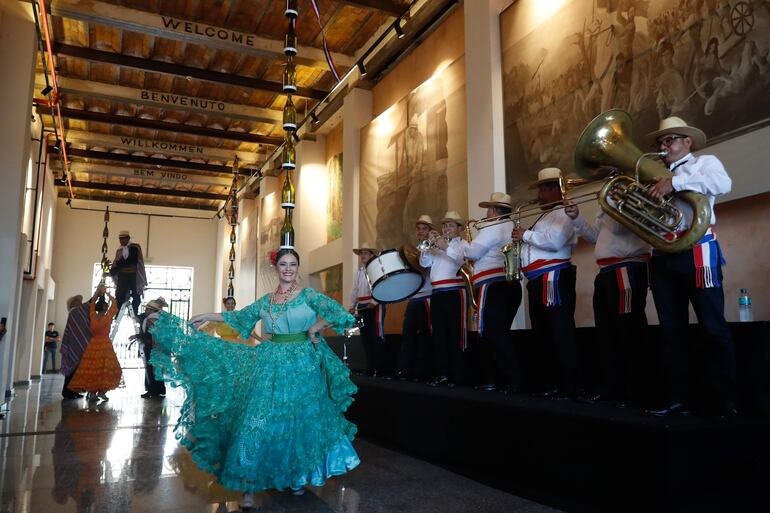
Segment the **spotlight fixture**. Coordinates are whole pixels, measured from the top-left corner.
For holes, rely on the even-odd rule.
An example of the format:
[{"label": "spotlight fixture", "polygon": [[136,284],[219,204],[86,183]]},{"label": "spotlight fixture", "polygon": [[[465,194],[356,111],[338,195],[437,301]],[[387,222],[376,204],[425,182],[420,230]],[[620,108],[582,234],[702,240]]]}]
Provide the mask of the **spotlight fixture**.
[{"label": "spotlight fixture", "polygon": [[53,90],[52,86],[48,85],[47,85],[39,92],[44,96],[48,96],[51,92]]},{"label": "spotlight fixture", "polygon": [[72,202],[72,198],[70,198],[72,197],[68,198],[65,204],[67,205],[65,206],[69,206],[71,207]]},{"label": "spotlight fixture", "polygon": [[317,124],[319,123],[319,119],[315,112],[316,111],[311,111],[310,114],[311,119],[313,124]]},{"label": "spotlight fixture", "polygon": [[367,71],[362,61],[359,61],[357,64],[360,74],[361,77],[363,77],[367,75]]},{"label": "spotlight fixture", "polygon": [[398,39],[402,39],[405,35],[400,23],[400,19],[397,19],[394,24],[394,28]]},{"label": "spotlight fixture", "polygon": [[53,146],[54,150],[58,151],[56,152],[60,151],[61,147],[61,140],[57,138]]}]

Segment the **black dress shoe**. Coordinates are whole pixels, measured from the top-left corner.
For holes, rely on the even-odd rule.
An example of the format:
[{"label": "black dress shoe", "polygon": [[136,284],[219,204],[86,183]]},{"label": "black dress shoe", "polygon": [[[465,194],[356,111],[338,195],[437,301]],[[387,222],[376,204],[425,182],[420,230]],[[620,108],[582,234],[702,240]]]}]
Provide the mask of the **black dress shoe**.
[{"label": "black dress shoe", "polygon": [[558,390],[554,388],[555,389],[551,389],[540,392],[534,394],[535,396],[545,398],[549,398],[553,396],[558,394]]},{"label": "black dress shoe", "polygon": [[721,410],[719,410],[716,416],[716,420],[721,421],[726,421],[735,418],[738,414],[738,410],[734,404],[729,404],[724,406]]},{"label": "black dress shoe", "polygon": [[474,386],[475,391],[476,390],[483,391],[495,391],[497,387],[496,387],[495,383],[483,383],[485,384],[481,384]]},{"label": "black dress shoe", "polygon": [[439,376],[434,379],[427,384],[430,386],[435,386],[433,387],[442,386],[446,386],[451,387],[455,385],[449,380],[447,376]]},{"label": "black dress shoe", "polygon": [[603,400],[601,394],[597,393],[584,393],[586,394],[581,394],[577,396],[576,401],[581,403],[592,404],[597,402]]},{"label": "black dress shoe", "polygon": [[678,415],[686,416],[690,414],[689,410],[681,403],[677,402],[670,405],[664,408],[657,410],[647,410],[646,413],[650,415],[660,417]]},{"label": "black dress shoe", "polygon": [[400,381],[404,381],[408,379],[407,373],[406,371],[398,370],[395,374],[395,379],[399,380]]},{"label": "black dress shoe", "polygon": [[140,396],[141,398],[146,399],[154,397],[154,394],[150,393],[151,392],[146,392]]}]

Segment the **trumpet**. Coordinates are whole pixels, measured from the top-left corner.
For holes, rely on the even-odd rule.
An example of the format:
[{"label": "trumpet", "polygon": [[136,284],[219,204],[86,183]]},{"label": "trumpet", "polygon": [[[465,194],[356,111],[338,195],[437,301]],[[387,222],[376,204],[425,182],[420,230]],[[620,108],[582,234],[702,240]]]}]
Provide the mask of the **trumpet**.
[{"label": "trumpet", "polygon": [[426,251],[432,249],[436,247],[436,242],[441,239],[447,242],[449,241],[449,238],[443,235],[434,234],[429,236],[430,237],[419,242],[416,246],[419,251]]}]

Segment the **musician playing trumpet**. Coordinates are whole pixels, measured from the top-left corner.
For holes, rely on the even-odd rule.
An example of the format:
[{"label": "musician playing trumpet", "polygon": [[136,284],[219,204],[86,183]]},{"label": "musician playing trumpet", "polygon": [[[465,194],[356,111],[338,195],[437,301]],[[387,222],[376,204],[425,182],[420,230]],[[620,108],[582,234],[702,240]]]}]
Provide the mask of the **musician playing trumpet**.
[{"label": "musician playing trumpet", "polygon": [[640,403],[642,395],[640,365],[642,357],[642,348],[647,332],[647,320],[645,312],[648,283],[647,263],[650,257],[652,247],[600,209],[593,224],[581,216],[577,206],[568,202],[564,212],[571,218],[576,234],[595,246],[595,255],[599,270],[594,282],[593,305],[600,357],[601,383],[598,392],[587,397],[591,400],[615,401],[620,405]]},{"label": "musician playing trumpet", "polygon": [[543,212],[529,229],[515,227],[512,231],[512,240],[523,242],[521,254],[523,275],[527,278],[527,288],[531,326],[544,346],[552,371],[546,375],[546,387],[541,396],[559,399],[577,399],[581,389],[581,379],[578,364],[574,316],[576,295],[575,291],[576,269],[571,260],[576,238],[571,220],[560,206],[563,201],[561,186],[563,173],[557,168],[546,168],[538,171],[538,181],[531,188],[537,188],[537,196]]},{"label": "musician playing trumpet", "polygon": [[503,217],[511,214],[511,196],[502,192],[493,192],[489,200],[479,203],[479,207],[486,208],[486,219],[497,218],[501,221],[483,227],[464,252],[465,258],[474,262],[473,286],[478,305],[478,327],[481,362],[481,384],[475,388],[489,391],[497,389],[495,367],[504,381],[501,385],[507,392],[515,392],[520,386],[520,367],[515,355],[510,331],[513,320],[523,298],[519,281],[508,283],[504,266],[504,257],[500,250],[505,245],[511,242],[512,221]]},{"label": "musician playing trumpet", "polygon": [[[417,293],[410,297],[405,311],[402,330],[402,344],[395,377],[402,380],[412,377],[421,377],[427,368],[432,366],[433,357],[430,353],[432,348],[430,336],[431,332],[430,298],[432,293],[431,282],[426,278],[423,285]],[[426,214],[422,214],[415,223],[415,235],[418,243],[429,239],[431,231],[436,233],[432,218]]]},{"label": "musician playing trumpet", "polygon": [[469,243],[460,236],[465,224],[464,219],[455,211],[448,211],[441,222],[443,237],[433,230],[430,235],[433,244],[421,251],[419,264],[424,267],[430,267],[430,278],[432,287],[431,306],[436,372],[436,376],[429,384],[433,386],[452,386],[462,379],[464,371],[462,356],[467,346],[467,332],[466,325],[468,300],[465,283],[462,278],[457,278],[457,272],[464,262],[464,252]]}]

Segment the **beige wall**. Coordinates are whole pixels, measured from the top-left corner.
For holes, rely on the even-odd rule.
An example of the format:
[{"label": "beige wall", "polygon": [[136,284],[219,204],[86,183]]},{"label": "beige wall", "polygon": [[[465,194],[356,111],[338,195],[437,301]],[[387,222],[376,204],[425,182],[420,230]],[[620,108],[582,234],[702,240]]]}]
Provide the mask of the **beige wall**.
[{"label": "beige wall", "polygon": [[417,48],[408,55],[375,86],[372,91],[372,116],[376,117],[404,97],[439,71],[464,55],[464,41],[463,6],[461,6]]},{"label": "beige wall", "polygon": [[[131,232],[133,240],[142,246],[146,264],[193,267],[193,290],[191,314],[213,311],[218,305],[217,294],[215,290],[216,277],[219,267],[216,263],[216,251],[217,223],[208,217],[203,217],[199,212],[155,207],[142,207],[141,211],[149,215],[123,214],[115,211],[139,211],[138,207],[113,203],[111,207],[109,248],[108,257],[112,260],[118,245],[117,232],[126,229]],[[66,298],[76,294],[91,295],[93,264],[100,260],[102,239],[104,203],[74,200],[73,205],[96,209],[91,211],[69,209],[60,198],[57,204],[52,273],[56,286],[55,322],[62,328],[66,323]],[[161,217],[191,215],[202,218]]]}]

